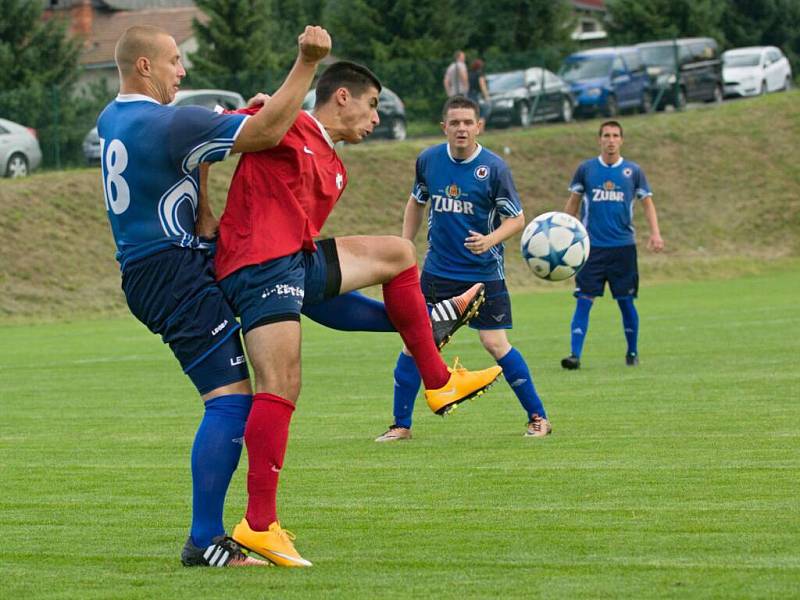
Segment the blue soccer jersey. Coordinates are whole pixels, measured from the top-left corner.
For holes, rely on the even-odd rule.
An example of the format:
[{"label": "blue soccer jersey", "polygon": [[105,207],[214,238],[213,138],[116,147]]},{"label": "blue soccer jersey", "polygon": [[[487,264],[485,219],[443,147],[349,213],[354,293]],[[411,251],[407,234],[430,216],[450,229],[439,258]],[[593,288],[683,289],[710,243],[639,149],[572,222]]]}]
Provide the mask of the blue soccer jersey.
[{"label": "blue soccer jersey", "polygon": [[593,247],[617,247],[635,244],[635,233],[633,225],[633,212],[634,200],[653,195],[644,173],[636,163],[620,158],[614,165],[606,165],[600,156],[583,162],[576,171],[569,188],[571,192],[582,194],[581,219],[588,232]]},{"label": "blue soccer jersey", "polygon": [[123,271],[127,264],[173,246],[200,248],[206,247],[195,234],[199,163],[218,161],[226,158],[247,116],[237,114],[221,115],[200,107],[175,107],[163,105],[145,95],[127,94],[119,96],[106,107],[98,119],[98,132],[101,142],[101,161],[105,203],[117,249],[117,258]]},{"label": "blue soccer jersey", "polygon": [[428,223],[429,228],[428,237],[429,246],[424,265],[425,272],[445,278],[463,281],[488,281],[504,279],[503,243],[479,255],[472,254],[464,245],[471,230],[487,236],[501,224],[501,217],[514,217],[522,213],[522,207],[509,168],[500,157],[479,145],[473,155],[462,161],[454,159],[446,143],[426,149],[420,154],[416,163],[416,177],[412,195],[419,204],[429,204]]}]

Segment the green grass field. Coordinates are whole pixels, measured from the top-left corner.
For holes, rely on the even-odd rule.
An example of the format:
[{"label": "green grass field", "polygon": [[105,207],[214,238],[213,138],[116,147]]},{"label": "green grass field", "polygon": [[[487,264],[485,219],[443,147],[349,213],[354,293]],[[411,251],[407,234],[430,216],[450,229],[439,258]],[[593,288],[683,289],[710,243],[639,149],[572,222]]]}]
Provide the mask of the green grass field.
[{"label": "green grass field", "polygon": [[[799,263],[768,274],[731,280],[660,284],[643,288],[640,299],[642,364],[634,370],[623,365],[624,344],[616,305],[606,297],[594,309],[581,371],[563,372],[558,361],[567,351],[572,301],[567,291],[514,295],[515,323],[512,340],[528,358],[555,429],[545,440],[523,439],[524,415],[504,382],[446,419],[433,416],[419,400],[413,442],[379,445],[371,440],[391,422],[391,369],[399,346],[393,334],[341,334],[306,323],[304,346],[304,387],[294,423],[278,501],[283,524],[298,534],[298,549],[316,565],[308,570],[186,570],[177,558],[187,532],[190,507],[189,450],[202,407],[166,348],[133,319],[2,326],[0,452],[1,593],[5,598],[307,598],[311,597],[530,598],[786,598],[800,595],[800,377]],[[466,331],[444,353],[476,368],[490,364],[473,333]],[[245,503],[244,462],[233,482],[225,521],[231,527],[241,517]]]}]

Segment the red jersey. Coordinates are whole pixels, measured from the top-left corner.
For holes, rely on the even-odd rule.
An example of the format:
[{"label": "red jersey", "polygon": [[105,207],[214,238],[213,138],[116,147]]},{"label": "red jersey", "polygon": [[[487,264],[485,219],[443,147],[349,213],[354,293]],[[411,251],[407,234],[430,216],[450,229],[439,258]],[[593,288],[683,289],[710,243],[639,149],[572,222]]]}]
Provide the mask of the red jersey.
[{"label": "red jersey", "polygon": [[[273,148],[262,151],[242,154],[229,189],[226,207],[221,219],[215,259],[216,278],[221,279],[242,267],[293,254],[301,250],[315,251],[313,238],[319,234],[328,216],[343,192],[347,181],[345,168],[323,126],[310,114],[302,111],[279,144]],[[253,115],[259,107],[237,111]]]}]

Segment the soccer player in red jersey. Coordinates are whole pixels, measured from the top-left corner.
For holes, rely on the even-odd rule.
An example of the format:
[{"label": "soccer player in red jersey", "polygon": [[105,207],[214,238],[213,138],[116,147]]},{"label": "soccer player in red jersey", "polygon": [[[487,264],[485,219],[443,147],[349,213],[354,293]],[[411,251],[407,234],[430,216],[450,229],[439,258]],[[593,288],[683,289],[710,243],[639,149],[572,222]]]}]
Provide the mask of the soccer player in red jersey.
[{"label": "soccer player in red jersey", "polygon": [[249,463],[247,513],[231,536],[240,544],[282,566],[311,566],[294,548],[292,536],[282,529],[277,519],[276,492],[287,443],[289,424],[300,390],[300,314],[303,304],[317,304],[337,295],[381,283],[387,313],[419,367],[429,405],[436,413],[444,413],[460,402],[483,392],[503,371],[497,366],[473,373],[462,368],[448,369],[437,351],[424,298],[421,293],[414,244],[397,236],[351,236],[314,242],[347,183],[346,170],[335,150],[336,142],[359,143],[365,139],[379,122],[377,111],[380,82],[368,69],[355,63],[339,62],[329,67],[318,80],[314,113],[301,112],[281,142],[272,148],[243,155],[231,182],[225,212],[221,218],[215,265],[220,285],[242,321],[248,355],[255,372],[255,393],[245,432]]}]

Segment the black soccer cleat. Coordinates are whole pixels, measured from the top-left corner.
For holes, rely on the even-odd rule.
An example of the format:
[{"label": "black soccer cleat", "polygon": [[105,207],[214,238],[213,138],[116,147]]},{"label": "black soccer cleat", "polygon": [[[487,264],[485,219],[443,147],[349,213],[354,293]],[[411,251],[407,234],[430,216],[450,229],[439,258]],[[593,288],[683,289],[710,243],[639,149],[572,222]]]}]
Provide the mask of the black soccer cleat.
[{"label": "black soccer cleat", "polygon": [[211,545],[205,548],[199,548],[192,543],[191,538],[188,539],[181,553],[181,561],[184,566],[191,567],[199,566],[204,567],[233,567],[256,566],[271,566],[268,562],[246,555],[235,541],[225,536],[218,536],[213,539]]},{"label": "black soccer cleat", "polygon": [[580,359],[573,355],[571,355],[561,360],[561,364],[562,368],[569,370],[576,370],[580,368]]},{"label": "black soccer cleat", "polygon": [[627,353],[625,357],[625,361],[627,366],[637,366],[639,363],[638,355],[634,353]]},{"label": "black soccer cleat", "polygon": [[485,300],[485,285],[477,282],[461,295],[441,301],[433,305],[430,317],[432,325],[434,340],[438,349],[442,349],[452,337],[456,331],[474,317]]}]

